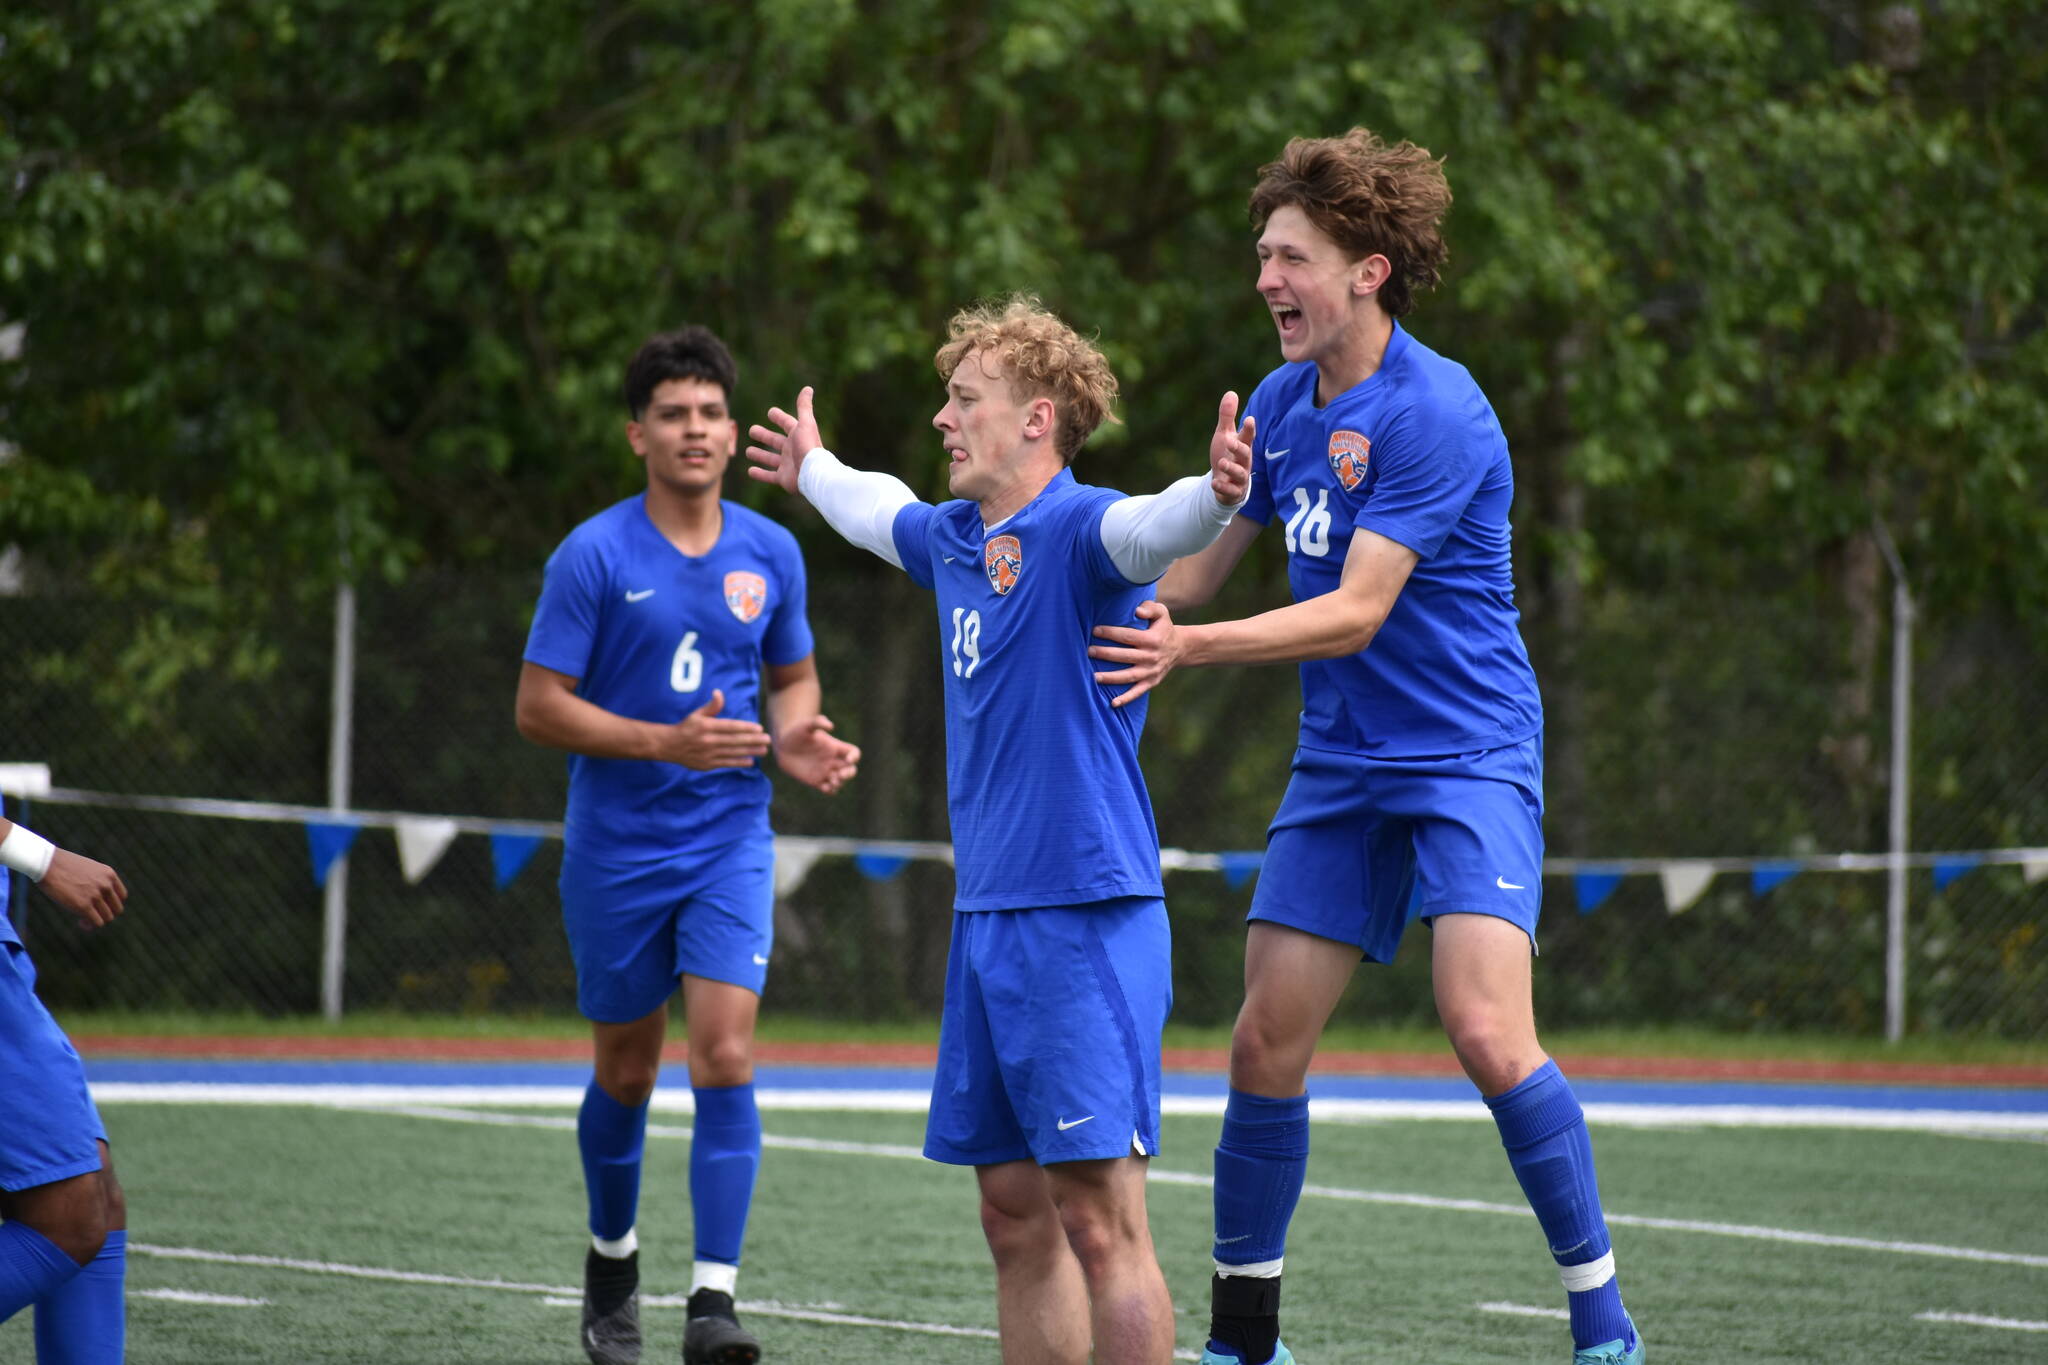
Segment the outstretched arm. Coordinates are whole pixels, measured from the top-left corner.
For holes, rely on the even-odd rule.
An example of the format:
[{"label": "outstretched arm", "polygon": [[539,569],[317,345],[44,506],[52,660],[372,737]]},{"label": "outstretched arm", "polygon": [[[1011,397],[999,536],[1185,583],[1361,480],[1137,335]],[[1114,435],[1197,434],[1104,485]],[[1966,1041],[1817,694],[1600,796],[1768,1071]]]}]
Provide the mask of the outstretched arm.
[{"label": "outstretched arm", "polygon": [[1117,570],[1135,584],[1157,580],[1178,559],[1204,551],[1230,525],[1249,492],[1253,422],[1248,417],[1241,429],[1236,425],[1237,395],[1228,392],[1222,400],[1210,450],[1210,472],[1181,479],[1160,493],[1127,498],[1106,508],[1099,528],[1103,544]]},{"label": "outstretched arm", "polygon": [[128,892],[120,877],[111,867],[59,847],[10,820],[0,817],[0,868],[23,872],[63,908],[77,917],[82,928],[92,929],[109,923],[122,912]]},{"label": "outstretched arm", "polygon": [[795,414],[771,407],[768,418],[780,431],[756,424],[749,429],[753,443],[745,452],[753,466],[746,471],[750,477],[807,498],[843,538],[902,569],[893,531],[896,515],[916,498],[907,485],[890,475],[850,469],[822,446],[813,410],[813,390],[807,385],[798,395]]},{"label": "outstretched arm", "polygon": [[1141,604],[1137,613],[1150,623],[1146,630],[1097,625],[1093,633],[1107,643],[1090,646],[1090,657],[1124,666],[1093,675],[1098,683],[1130,685],[1113,703],[1122,706],[1158,685],[1175,666],[1293,662],[1346,656],[1366,649],[1390,611],[1419,558],[1414,550],[1376,532],[1355,530],[1338,587],[1329,593],[1249,618],[1203,625],[1179,626],[1157,602]]}]

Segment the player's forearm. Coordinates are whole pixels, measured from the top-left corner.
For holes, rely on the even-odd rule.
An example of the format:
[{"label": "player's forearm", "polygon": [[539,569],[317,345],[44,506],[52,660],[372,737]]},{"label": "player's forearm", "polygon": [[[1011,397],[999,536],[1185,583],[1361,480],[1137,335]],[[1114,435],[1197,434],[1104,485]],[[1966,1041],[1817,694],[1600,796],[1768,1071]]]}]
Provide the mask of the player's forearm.
[{"label": "player's forearm", "polygon": [[516,724],[521,735],[534,743],[591,757],[626,759],[654,759],[659,757],[658,741],[664,727],[618,715],[568,692],[536,699],[522,697],[516,713]]},{"label": "player's forearm", "polygon": [[1111,505],[1103,514],[1099,535],[1116,569],[1133,582],[1151,582],[1165,574],[1176,561],[1206,550],[1232,522],[1243,499],[1228,504],[1219,500],[1209,474],[1180,479],[1161,493],[1128,498]]},{"label": "player's forearm", "polygon": [[894,521],[901,509],[916,500],[909,487],[891,475],[852,469],[840,462],[830,451],[820,447],[807,453],[799,470],[799,492],[821,513],[837,533],[858,547],[866,549],[900,569],[903,565],[894,540]]},{"label": "player's forearm", "polygon": [[1292,663],[1348,656],[1366,648],[1384,620],[1384,613],[1340,591],[1240,620],[1178,627],[1182,648],[1180,666],[1275,663]]},{"label": "player's forearm", "polygon": [[771,743],[779,747],[785,736],[802,733],[822,709],[822,687],[816,673],[771,688],[767,695],[764,709]]}]

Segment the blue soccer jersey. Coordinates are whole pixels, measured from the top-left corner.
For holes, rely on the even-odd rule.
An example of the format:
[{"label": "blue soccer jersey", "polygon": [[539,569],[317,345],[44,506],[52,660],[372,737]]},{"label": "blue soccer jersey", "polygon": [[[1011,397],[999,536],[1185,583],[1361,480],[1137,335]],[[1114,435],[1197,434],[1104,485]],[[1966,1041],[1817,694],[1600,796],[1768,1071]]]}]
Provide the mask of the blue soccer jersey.
[{"label": "blue soccer jersey", "polygon": [[1156,829],[1137,753],[1146,711],[1143,700],[1120,709],[1110,705],[1120,688],[1097,684],[1086,652],[1095,624],[1134,625],[1136,605],[1154,596],[1153,586],[1132,584],[1117,570],[1101,540],[1104,510],[1123,495],[1078,483],[1064,469],[1031,503],[995,527],[984,527],[976,502],[912,503],[898,512],[892,530],[899,559],[915,581],[936,591],[946,724],[948,799],[956,866],[956,910],[971,911],[1071,906],[1127,896],[1162,896]]},{"label": "blue soccer jersey", "polygon": [[10,905],[10,898],[15,874],[11,869],[0,868],[0,946],[12,943],[19,943],[20,939],[13,923]]},{"label": "blue soccer jersey", "polygon": [[1414,550],[1419,562],[1373,641],[1357,655],[1302,663],[1301,745],[1388,759],[1448,755],[1497,748],[1531,737],[1541,729],[1541,699],[1518,627],[1510,560],[1512,471],[1504,435],[1488,402],[1465,368],[1434,353],[1396,324],[1379,370],[1321,408],[1314,402],[1318,371],[1312,362],[1284,365],[1259,384],[1246,409],[1257,422],[1250,494],[1241,514],[1263,525],[1279,515],[1284,521],[1290,584],[1296,601],[1320,596],[1337,588],[1355,528],[1375,532]]},{"label": "blue soccer jersey", "polygon": [[[524,656],[528,662],[578,679],[577,695],[615,714],[656,723],[678,723],[723,690],[723,718],[759,720],[762,666],[796,663],[812,653],[803,564],[790,532],[746,507],[722,501],[723,526],[716,545],[703,557],[682,554],[653,525],[638,494],[579,524],[550,558]],[[612,862],[646,861],[768,835],[769,780],[758,768],[695,770],[671,763],[571,755],[565,838],[575,853]]]}]

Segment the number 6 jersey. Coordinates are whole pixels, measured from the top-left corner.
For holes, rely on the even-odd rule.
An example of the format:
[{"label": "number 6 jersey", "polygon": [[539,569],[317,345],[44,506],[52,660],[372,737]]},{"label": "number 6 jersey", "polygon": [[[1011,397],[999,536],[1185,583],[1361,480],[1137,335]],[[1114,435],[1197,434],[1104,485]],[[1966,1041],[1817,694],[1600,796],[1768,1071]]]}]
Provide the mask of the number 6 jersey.
[{"label": "number 6 jersey", "polygon": [[[573,529],[549,560],[524,655],[525,661],[578,679],[577,695],[615,714],[650,722],[676,724],[723,691],[722,718],[759,721],[762,666],[796,663],[812,653],[803,565],[794,537],[778,524],[738,504],[723,500],[719,539],[705,556],[686,556],[667,540],[646,515],[643,493],[619,502]],[[758,767],[696,770],[669,763],[571,754],[565,842],[581,855],[616,862],[650,861],[767,835],[770,783]]]}]

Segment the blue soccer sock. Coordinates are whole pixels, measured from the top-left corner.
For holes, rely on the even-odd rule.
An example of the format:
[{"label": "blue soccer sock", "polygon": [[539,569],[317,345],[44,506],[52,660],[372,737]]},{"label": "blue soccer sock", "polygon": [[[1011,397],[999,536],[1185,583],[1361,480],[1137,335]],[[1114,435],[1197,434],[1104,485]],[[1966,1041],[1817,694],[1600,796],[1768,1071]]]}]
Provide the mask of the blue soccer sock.
[{"label": "blue soccer sock", "polygon": [[36,1305],[33,1322],[37,1365],[118,1365],[125,1357],[125,1230],[110,1231],[98,1255],[75,1276],[45,1295]]},{"label": "blue soccer sock", "polygon": [[631,1108],[613,1099],[594,1080],[588,1085],[578,1119],[578,1143],[584,1167],[591,1233],[597,1238],[614,1242],[633,1229],[636,1217],[648,1107],[645,1103]]},{"label": "blue soccer sock", "polygon": [[0,1223],[0,1321],[5,1321],[80,1273],[80,1265],[41,1233],[20,1221]]},{"label": "blue soccer sock", "polygon": [[738,1265],[761,1153],[761,1125],[752,1082],[736,1086],[694,1088],[695,1114],[689,1181],[695,1224],[695,1259]]},{"label": "blue soccer sock", "polygon": [[1575,1346],[1582,1349],[1633,1335],[1614,1274],[1610,1238],[1600,1204],[1589,1133],[1578,1101],[1554,1062],[1548,1062],[1503,1095],[1487,1098],[1515,1174],[1543,1230],[1566,1289]]},{"label": "blue soccer sock", "polygon": [[1214,1158],[1214,1256],[1218,1273],[1212,1282],[1211,1346],[1234,1354],[1247,1365],[1262,1365],[1276,1354],[1280,1278],[1287,1230],[1304,1182],[1309,1143],[1307,1096],[1271,1098],[1231,1089]]}]

